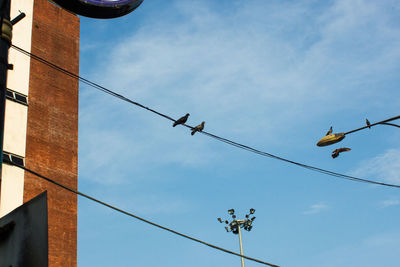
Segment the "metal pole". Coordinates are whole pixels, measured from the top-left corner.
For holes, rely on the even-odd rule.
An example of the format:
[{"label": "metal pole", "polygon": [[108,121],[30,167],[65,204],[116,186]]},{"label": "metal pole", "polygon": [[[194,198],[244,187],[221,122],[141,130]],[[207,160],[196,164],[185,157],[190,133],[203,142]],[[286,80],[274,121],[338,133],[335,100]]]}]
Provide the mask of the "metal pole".
[{"label": "metal pole", "polygon": [[[242,240],[240,223],[238,220],[238,234],[239,238],[240,250],[240,254],[243,256],[244,255],[243,252]],[[245,258],[241,257],[241,266],[244,267],[245,267],[244,259]]]},{"label": "metal pole", "polygon": [[[394,120],[400,119],[400,116],[396,116],[396,117],[391,118],[381,121],[374,123],[368,126],[369,125],[353,130],[349,131],[345,133],[344,134],[344,135],[348,135],[348,134],[356,132],[364,129],[369,128],[373,126],[381,124],[384,124],[391,125],[386,123]],[[398,127],[397,124],[396,127]]]},{"label": "metal pole", "polygon": [[237,233],[239,237],[240,252],[241,260],[241,267],[245,267],[244,259],[245,259],[243,252],[242,238],[241,231],[241,227],[243,227],[243,229],[247,231],[251,231],[252,227],[252,223],[256,217],[254,216],[250,219],[249,220],[250,215],[254,214],[255,213],[255,209],[251,208],[250,213],[246,215],[246,219],[240,220],[236,220],[236,215],[234,215],[234,209],[229,209],[227,214],[231,215],[233,220],[229,223],[228,220],[222,220],[221,218],[217,218],[217,219],[220,223],[224,223],[228,225],[225,228],[227,232],[231,232],[236,235]]},{"label": "metal pole", "polygon": [[[7,27],[7,24],[9,27],[10,13],[10,0],[0,0],[0,12],[1,22],[0,29],[1,27],[0,50],[0,111],[0,178],[1,180],[3,157],[3,148],[4,132],[5,114],[6,92],[7,73],[8,57],[8,52],[10,45],[11,39],[11,28]],[[10,29],[10,32],[5,32]],[[10,40],[6,40],[9,38]]]}]

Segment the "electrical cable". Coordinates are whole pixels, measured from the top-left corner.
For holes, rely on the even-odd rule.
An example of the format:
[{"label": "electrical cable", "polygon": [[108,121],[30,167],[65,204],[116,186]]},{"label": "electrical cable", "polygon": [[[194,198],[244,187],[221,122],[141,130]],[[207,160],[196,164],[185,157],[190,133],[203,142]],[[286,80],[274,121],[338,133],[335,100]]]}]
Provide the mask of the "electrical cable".
[{"label": "electrical cable", "polygon": [[[400,188],[400,185],[379,182],[367,179],[360,178],[335,172],[312,166],[287,159],[270,153],[259,150],[243,144],[238,143],[233,141],[213,134],[206,131],[201,131],[200,133],[217,140],[244,150],[264,156],[292,164],[309,170],[318,172],[327,175],[343,179],[372,184],[396,188]],[[100,85],[62,68],[42,58],[12,44],[11,47],[20,52],[44,64],[84,83],[94,88],[132,104],[140,107],[165,118],[171,121],[175,122],[175,119],[169,116],[150,108],[143,105]],[[189,125],[183,124],[187,128],[193,129],[193,127]],[[351,131],[346,133],[347,134],[354,132],[355,131]]]},{"label": "electrical cable", "polygon": [[256,149],[221,137],[205,132],[202,133],[206,135],[236,147],[258,154],[263,156],[272,158],[292,164],[314,171],[322,173],[328,175],[343,179],[351,180],[359,182],[369,183],[379,185],[391,187],[400,188],[400,185],[384,183],[356,177],[338,173],[320,168],[308,165],[297,162],[284,158],[265,152]]},{"label": "electrical cable", "polygon": [[11,47],[20,52],[44,64],[65,74],[66,75],[76,79],[82,82],[83,83],[95,88],[108,94],[118,98],[122,100],[135,105],[152,112],[167,119],[171,121],[175,121],[174,119],[166,115],[156,111],[137,102],[131,100],[102,86],[73,73],[50,62],[25,50],[14,45],[11,45]]},{"label": "electrical cable", "polygon": [[279,266],[254,258],[237,253],[220,247],[203,241],[198,239],[176,231],[143,218],[121,209],[83,193],[67,186],[53,180],[47,177],[29,169],[21,165],[19,165],[13,162],[7,162],[12,165],[20,168],[33,175],[38,177],[75,194],[76,194],[93,201],[99,204],[131,217],[161,229],[182,237],[196,242],[210,247],[221,251],[226,253],[241,257],[255,262],[273,267],[279,267]]}]

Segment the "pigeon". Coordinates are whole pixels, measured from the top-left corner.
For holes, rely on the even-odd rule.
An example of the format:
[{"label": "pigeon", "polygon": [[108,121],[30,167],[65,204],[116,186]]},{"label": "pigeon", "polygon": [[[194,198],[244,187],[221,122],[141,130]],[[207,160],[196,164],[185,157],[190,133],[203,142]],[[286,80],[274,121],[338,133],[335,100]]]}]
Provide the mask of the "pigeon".
[{"label": "pigeon", "polygon": [[341,152],[344,152],[352,150],[349,148],[343,147],[341,148],[335,149],[332,153],[332,158],[334,158],[338,157]]},{"label": "pigeon", "polygon": [[205,122],[203,120],[203,122],[192,129],[191,134],[192,135],[193,135],[197,132],[201,132],[204,128],[204,126]]},{"label": "pigeon", "polygon": [[180,118],[174,122],[173,127],[177,126],[178,125],[186,123],[187,120],[190,114],[188,112],[186,115]]},{"label": "pigeon", "polygon": [[369,126],[371,125],[368,119],[366,119],[366,126],[367,124],[368,128],[372,128]]},{"label": "pigeon", "polygon": [[332,130],[332,125],[329,130],[326,134],[326,136],[332,134],[333,128]]}]

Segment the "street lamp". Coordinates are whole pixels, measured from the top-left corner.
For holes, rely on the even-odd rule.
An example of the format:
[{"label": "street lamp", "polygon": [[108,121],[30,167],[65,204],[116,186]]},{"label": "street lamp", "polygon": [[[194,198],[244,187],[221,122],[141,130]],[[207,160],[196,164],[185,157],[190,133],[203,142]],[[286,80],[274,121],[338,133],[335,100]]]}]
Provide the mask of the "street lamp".
[{"label": "street lamp", "polygon": [[[256,210],[252,208],[249,210],[249,214],[246,214],[245,217],[247,219],[241,220],[237,220],[236,217],[234,209],[230,209],[228,210],[228,214],[232,216],[232,221],[230,222],[227,220],[223,221],[221,218],[217,218],[217,219],[220,223],[224,223],[228,226],[225,226],[225,230],[228,232],[232,232],[234,234],[238,234],[239,238],[240,251],[240,255],[244,256],[243,255],[243,248],[242,243],[241,228],[242,228],[247,231],[251,231],[252,227],[253,228],[252,224],[256,217],[254,216],[250,219],[249,220],[250,215],[254,214]],[[245,267],[244,260],[243,256],[242,258],[241,256],[241,267]]]},{"label": "street lamp", "polygon": [[327,135],[320,139],[318,143],[317,142],[317,146],[326,146],[337,143],[341,141],[345,138],[345,133],[335,133],[333,134]]},{"label": "street lamp", "polygon": [[392,126],[400,128],[400,125],[398,125],[391,123],[387,123],[394,120],[400,119],[400,115],[395,117],[391,118],[371,124],[367,119],[366,122],[366,126],[362,127],[343,133],[331,133],[331,129],[327,135],[322,138],[318,141],[317,146],[326,146],[337,143],[343,140],[345,137],[347,135],[358,131],[378,125],[385,125]]}]

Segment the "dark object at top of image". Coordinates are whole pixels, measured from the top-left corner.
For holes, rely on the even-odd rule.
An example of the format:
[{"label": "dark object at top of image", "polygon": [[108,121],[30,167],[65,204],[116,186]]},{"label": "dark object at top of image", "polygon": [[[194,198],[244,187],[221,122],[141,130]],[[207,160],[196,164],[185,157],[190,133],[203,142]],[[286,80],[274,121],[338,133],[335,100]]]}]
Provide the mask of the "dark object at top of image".
[{"label": "dark object at top of image", "polygon": [[138,7],[139,7],[143,0],[51,0],[56,4],[78,15],[94,18],[98,18],[103,19],[120,17],[128,14],[133,11]]}]

